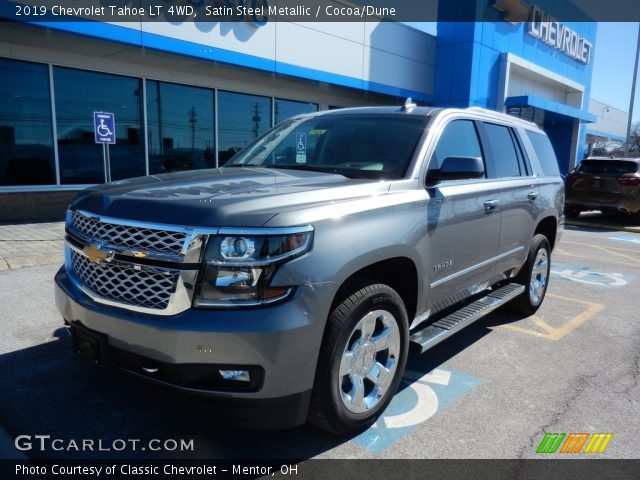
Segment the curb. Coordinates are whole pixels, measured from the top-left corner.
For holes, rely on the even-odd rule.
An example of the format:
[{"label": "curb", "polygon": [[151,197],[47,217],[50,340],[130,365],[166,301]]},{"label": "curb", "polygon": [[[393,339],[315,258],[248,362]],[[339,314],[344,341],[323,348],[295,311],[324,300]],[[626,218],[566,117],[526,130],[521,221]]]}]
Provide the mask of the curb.
[{"label": "curb", "polygon": [[27,267],[47,265],[64,263],[64,254],[60,253],[54,254],[46,254],[36,255],[20,256],[4,258],[0,258],[0,271],[13,270]]},{"label": "curb", "polygon": [[569,220],[565,219],[565,225],[593,228],[600,229],[607,229],[620,231],[637,234],[640,234],[640,227],[630,226],[626,226],[604,223],[598,223],[585,221],[575,220]]}]

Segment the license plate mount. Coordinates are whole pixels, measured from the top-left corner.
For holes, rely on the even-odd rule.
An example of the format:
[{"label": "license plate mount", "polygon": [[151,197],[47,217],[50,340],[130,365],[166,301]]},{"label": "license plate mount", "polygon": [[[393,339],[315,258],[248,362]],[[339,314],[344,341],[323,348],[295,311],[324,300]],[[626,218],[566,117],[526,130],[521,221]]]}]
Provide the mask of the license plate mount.
[{"label": "license plate mount", "polygon": [[107,366],[107,347],[106,336],[88,329],[80,324],[72,323],[70,329],[72,340],[72,344],[74,352],[89,362],[101,367]]}]

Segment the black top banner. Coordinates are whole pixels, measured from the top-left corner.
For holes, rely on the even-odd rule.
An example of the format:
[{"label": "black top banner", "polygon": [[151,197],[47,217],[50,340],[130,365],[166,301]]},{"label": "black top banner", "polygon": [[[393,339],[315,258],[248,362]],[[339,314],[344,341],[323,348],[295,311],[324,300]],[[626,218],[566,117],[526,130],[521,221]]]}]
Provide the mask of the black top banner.
[{"label": "black top banner", "polygon": [[293,22],[352,22],[375,21],[424,22],[473,22],[505,20],[514,23],[528,20],[536,9],[546,11],[550,21],[607,22],[640,21],[640,2],[636,0],[534,0],[528,1],[516,0],[312,0],[0,0],[0,19],[24,22],[50,22],[84,20],[110,22],[251,22],[259,26],[272,22],[284,21]]}]

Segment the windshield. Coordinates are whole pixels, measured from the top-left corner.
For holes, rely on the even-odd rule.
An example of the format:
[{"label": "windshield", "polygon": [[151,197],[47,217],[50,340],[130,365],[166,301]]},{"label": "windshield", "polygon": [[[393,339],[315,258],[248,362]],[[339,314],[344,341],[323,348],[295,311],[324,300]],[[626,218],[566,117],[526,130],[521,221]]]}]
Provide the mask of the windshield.
[{"label": "windshield", "polygon": [[224,167],[251,166],[302,169],[338,173],[350,178],[369,178],[398,179],[403,177],[429,117],[385,114],[342,114],[293,119],[283,122],[254,143],[234,156]]}]

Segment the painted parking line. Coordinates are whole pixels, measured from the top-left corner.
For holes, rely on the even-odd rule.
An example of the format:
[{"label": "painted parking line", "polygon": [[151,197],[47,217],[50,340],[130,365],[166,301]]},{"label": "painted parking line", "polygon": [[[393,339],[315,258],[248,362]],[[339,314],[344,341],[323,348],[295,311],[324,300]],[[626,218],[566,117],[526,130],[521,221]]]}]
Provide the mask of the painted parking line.
[{"label": "painted parking line", "polygon": [[557,262],[552,262],[551,274],[559,278],[579,283],[603,287],[621,287],[626,285],[636,277],[630,274],[615,272],[605,272],[591,269],[590,267],[573,265]]},{"label": "painted parking line", "polygon": [[[610,258],[587,256],[569,252],[560,248],[556,248],[554,251],[554,255],[567,256],[577,258],[583,261],[593,260],[597,261],[601,261],[611,265],[612,264],[621,265],[627,267],[631,266],[629,261],[623,261],[611,260]],[[640,266],[640,259],[639,264]]]},{"label": "painted parking line", "polygon": [[564,301],[578,304],[584,307],[580,312],[558,327],[554,327],[546,323],[543,319],[536,315],[529,316],[527,320],[532,322],[538,328],[530,328],[509,324],[502,325],[499,327],[553,341],[557,341],[563,338],[602,311],[605,307],[604,305],[579,299],[547,293],[547,297],[555,298]]},{"label": "painted parking line", "polygon": [[636,244],[640,245],[640,239],[636,236],[610,236],[609,239],[617,241],[627,242]]},{"label": "painted parking line", "polygon": [[374,453],[379,453],[400,439],[466,394],[472,389],[483,382],[478,378],[456,370],[444,368],[437,368],[427,374],[406,370],[403,382],[405,388],[397,393],[384,413],[373,426],[352,440],[358,445]]},{"label": "painted parking line", "polygon": [[[601,260],[609,262],[614,261],[611,257],[616,258],[618,264],[622,258],[626,265],[630,262],[640,265],[640,251],[626,249],[614,247],[606,247],[589,243],[570,241],[563,241],[564,244],[572,244],[586,247],[592,250],[596,250],[600,253],[604,253],[611,256],[610,258],[600,258],[582,255],[573,254],[563,251],[563,254],[574,256],[584,259],[588,259]],[[629,255],[628,253],[632,253],[636,255]],[[626,251],[627,253],[621,253]]]}]

